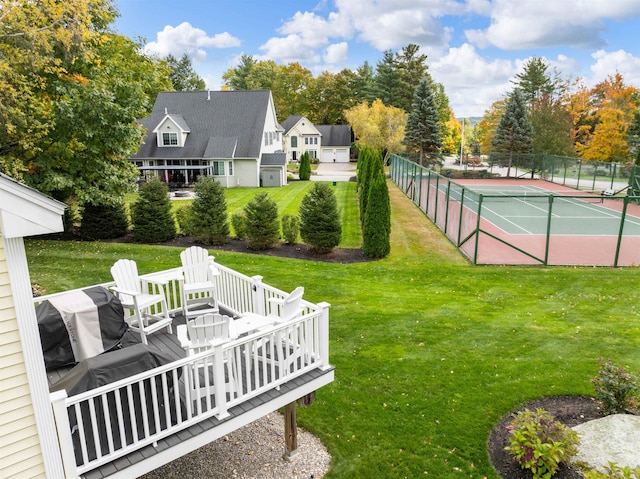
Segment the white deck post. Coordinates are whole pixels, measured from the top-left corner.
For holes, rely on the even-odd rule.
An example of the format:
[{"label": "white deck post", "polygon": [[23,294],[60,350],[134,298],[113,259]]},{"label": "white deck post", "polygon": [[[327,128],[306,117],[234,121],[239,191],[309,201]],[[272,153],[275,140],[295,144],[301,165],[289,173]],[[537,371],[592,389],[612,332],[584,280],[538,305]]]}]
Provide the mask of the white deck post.
[{"label": "white deck post", "polygon": [[[227,408],[226,387],[224,361],[222,344],[217,344],[213,346],[213,374],[214,384],[215,404],[218,411],[217,418],[222,419],[228,417],[229,415]],[[230,381],[234,380],[230,376]]]},{"label": "white deck post", "polygon": [[58,440],[61,453],[64,471],[66,478],[79,478],[76,469],[76,464],[73,444],[68,416],[67,408],[66,404],[67,394],[65,390],[60,390],[50,394],[51,401],[56,427]]},{"label": "white deck post", "polygon": [[265,308],[264,289],[262,281],[264,277],[257,275],[251,278],[253,282],[252,290],[253,292],[253,312],[260,315],[265,315],[266,313]]},{"label": "white deck post", "polygon": [[320,357],[322,365],[320,369],[325,370],[330,369],[329,356],[329,312],[330,304],[326,302],[322,302],[316,305],[322,309],[319,321],[319,333]]}]

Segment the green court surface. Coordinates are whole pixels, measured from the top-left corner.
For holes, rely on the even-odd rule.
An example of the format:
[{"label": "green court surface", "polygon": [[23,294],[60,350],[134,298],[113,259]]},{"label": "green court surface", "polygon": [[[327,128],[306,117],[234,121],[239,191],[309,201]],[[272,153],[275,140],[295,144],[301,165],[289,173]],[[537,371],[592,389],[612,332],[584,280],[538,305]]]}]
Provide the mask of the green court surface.
[{"label": "green court surface", "polygon": [[[477,213],[480,196],[482,194],[481,216],[509,235],[545,235],[548,229],[553,235],[585,235],[589,236],[616,235],[620,234],[621,213],[604,205],[601,197],[581,195],[580,197],[564,196],[555,193],[550,200],[551,191],[531,186],[510,186],[507,190],[499,186],[476,186],[472,188],[466,187],[464,205]],[[627,214],[624,224],[624,236],[640,236],[640,219]],[[449,192],[451,196],[459,200],[460,195]],[[615,201],[607,198],[606,202]]]}]

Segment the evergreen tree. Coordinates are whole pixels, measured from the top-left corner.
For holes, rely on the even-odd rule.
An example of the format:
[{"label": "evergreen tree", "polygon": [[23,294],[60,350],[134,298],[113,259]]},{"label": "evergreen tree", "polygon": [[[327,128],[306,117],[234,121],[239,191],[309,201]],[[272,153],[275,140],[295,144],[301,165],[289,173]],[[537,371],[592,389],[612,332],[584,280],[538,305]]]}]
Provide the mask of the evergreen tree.
[{"label": "evergreen tree", "polygon": [[238,66],[229,70],[223,74],[223,80],[225,81],[225,85],[234,91],[249,90],[248,79],[256,62],[253,57],[254,56],[243,54],[240,58],[240,62]]},{"label": "evergreen tree", "polygon": [[365,218],[368,195],[371,166],[371,162],[375,161],[375,150],[369,147],[364,147],[360,150],[358,164],[360,168],[357,173],[360,214],[361,227],[364,222]]},{"label": "evergreen tree", "polygon": [[146,243],[154,243],[167,241],[175,238],[176,234],[176,229],[175,220],[171,210],[171,206],[166,185],[156,178],[150,182],[146,183],[141,186],[139,199],[132,205],[132,213],[133,233],[136,240]]},{"label": "evergreen tree", "polygon": [[167,64],[171,70],[169,76],[175,90],[178,91],[193,91],[204,90],[206,87],[204,80],[196,73],[192,66],[191,61],[186,52],[179,60],[170,54],[166,58]]},{"label": "evergreen tree", "polygon": [[249,240],[249,248],[255,250],[262,250],[271,248],[280,238],[280,226],[278,220],[277,204],[264,192],[256,195],[244,208],[246,219],[246,229]]},{"label": "evergreen tree", "polygon": [[304,242],[311,246],[314,251],[321,253],[328,253],[340,243],[342,231],[341,224],[335,194],[332,188],[326,183],[320,183],[316,182],[311,189],[303,199],[301,204],[299,213],[300,219],[300,234]]},{"label": "evergreen tree", "polygon": [[224,190],[220,183],[211,176],[200,176],[194,188],[196,196],[191,206],[192,211],[189,223],[190,232],[196,242],[200,242],[207,245],[220,245],[228,243],[230,232],[227,211],[227,205]]},{"label": "evergreen tree", "polygon": [[369,63],[366,60],[363,65],[356,70],[356,78],[354,84],[354,99],[356,104],[364,101],[370,103],[376,99],[375,90],[374,73],[373,69]]},{"label": "evergreen tree", "polygon": [[311,174],[311,168],[310,157],[309,153],[305,151],[300,157],[299,174],[299,179],[305,181],[310,180]]},{"label": "evergreen tree", "polygon": [[390,251],[390,215],[391,215],[389,194],[384,172],[378,169],[371,179],[366,215],[363,228],[363,252],[367,257],[374,258],[379,258],[386,257]]},{"label": "evergreen tree", "polygon": [[281,220],[283,236],[287,244],[294,244],[297,242],[300,231],[300,221],[298,216],[290,214],[283,215]]},{"label": "evergreen tree", "polygon": [[526,102],[531,102],[546,95],[552,95],[556,89],[553,81],[547,71],[548,65],[544,59],[537,57],[533,57],[525,63],[523,72],[516,75],[516,80],[511,82],[520,89]]},{"label": "evergreen tree", "polygon": [[402,77],[394,56],[391,50],[383,52],[383,58],[377,63],[376,70],[376,74],[374,78],[374,91],[376,98],[378,98],[387,106],[392,106],[400,108],[401,102]]},{"label": "evergreen tree", "polygon": [[438,153],[442,145],[439,120],[439,113],[435,104],[433,92],[429,80],[423,77],[415,91],[412,108],[407,120],[407,124],[405,130],[405,144],[410,148],[419,150],[419,161],[422,166],[425,154],[434,155]]},{"label": "evergreen tree", "polygon": [[79,234],[82,239],[94,241],[99,240],[118,238],[126,235],[129,227],[125,207],[123,202],[119,202],[111,205],[100,205],[86,204],[83,208],[81,224],[79,230]]},{"label": "evergreen tree", "polygon": [[509,153],[507,176],[510,176],[510,172],[513,160],[513,153],[530,153],[532,145],[533,129],[529,120],[524,98],[520,90],[516,88],[508,98],[506,108],[498,126],[492,143],[496,152]]}]

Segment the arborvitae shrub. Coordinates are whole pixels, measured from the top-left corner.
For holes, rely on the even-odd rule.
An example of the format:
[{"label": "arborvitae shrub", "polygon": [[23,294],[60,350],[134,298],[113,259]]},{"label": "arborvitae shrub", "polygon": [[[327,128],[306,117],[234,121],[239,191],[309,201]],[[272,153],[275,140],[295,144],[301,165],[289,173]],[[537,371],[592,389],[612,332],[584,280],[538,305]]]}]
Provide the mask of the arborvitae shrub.
[{"label": "arborvitae shrub", "polygon": [[306,152],[301,155],[300,159],[299,172],[299,179],[304,181],[308,181],[311,176],[311,166],[309,153]]},{"label": "arborvitae shrub", "polygon": [[258,193],[244,208],[246,218],[247,234],[249,239],[248,248],[255,250],[262,250],[271,248],[280,240],[280,226],[278,220],[277,204],[265,193]]},{"label": "arborvitae shrub", "polygon": [[192,211],[191,204],[187,204],[180,207],[176,212],[176,218],[181,234],[190,236],[192,233],[191,227],[191,223]]},{"label": "arborvitae shrub", "polygon": [[387,256],[390,251],[390,202],[388,189],[383,172],[379,172],[371,181],[369,189],[369,196],[367,204],[367,210],[363,228],[363,252],[367,257],[374,258],[382,258]]},{"label": "arborvitae shrub", "polygon": [[230,234],[226,199],[224,194],[224,190],[220,183],[210,176],[201,176],[193,189],[197,195],[191,205],[191,215],[189,223],[189,228],[194,241],[209,245],[220,245],[228,243]]},{"label": "arborvitae shrub", "polygon": [[235,237],[240,240],[247,238],[247,229],[246,216],[243,212],[235,211],[231,216],[231,224],[235,233]]},{"label": "arborvitae shrub", "polygon": [[81,224],[80,223],[79,234],[82,239],[89,240],[100,240],[118,238],[126,235],[129,227],[125,207],[123,203],[118,203],[111,205],[101,205],[85,204],[83,208]]},{"label": "arborvitae shrub", "polygon": [[304,242],[311,246],[313,250],[321,253],[325,253],[329,252],[340,243],[342,230],[336,199],[333,189],[326,183],[316,183],[302,200],[299,213],[300,219],[300,234]]},{"label": "arborvitae shrub", "polygon": [[290,244],[294,244],[297,242],[300,231],[300,222],[298,217],[290,214],[286,214],[281,218],[283,236],[286,243]]},{"label": "arborvitae shrub", "polygon": [[132,206],[132,212],[133,234],[137,241],[148,243],[164,242],[176,238],[176,229],[175,220],[171,210],[171,206],[166,185],[157,179],[148,182],[141,186],[139,199]]}]

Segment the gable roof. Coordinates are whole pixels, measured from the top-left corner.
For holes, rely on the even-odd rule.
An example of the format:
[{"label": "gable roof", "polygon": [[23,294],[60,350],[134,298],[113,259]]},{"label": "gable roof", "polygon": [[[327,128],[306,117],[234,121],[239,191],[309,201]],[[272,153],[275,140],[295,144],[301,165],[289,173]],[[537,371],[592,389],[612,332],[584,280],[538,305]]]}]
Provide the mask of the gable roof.
[{"label": "gable roof", "polygon": [[29,236],[59,232],[63,231],[63,225],[62,216],[66,207],[65,204],[47,196],[37,190],[23,184],[0,172],[0,230],[3,236],[7,238],[25,237]]},{"label": "gable roof", "polygon": [[263,153],[261,160],[261,166],[286,166],[286,154],[283,152],[277,152],[275,153]]},{"label": "gable roof", "polygon": [[[229,139],[236,139],[234,151],[236,158],[258,158],[260,153],[266,116],[271,100],[271,93],[267,90],[254,90],[250,91],[214,91],[164,92],[159,93],[150,116],[141,121],[147,132],[144,142],[132,159],[151,158],[212,158],[208,154],[215,154],[219,158],[231,158],[231,156],[217,155],[231,150]],[[158,147],[157,136],[153,131],[167,115],[190,131],[183,147]]]},{"label": "gable roof", "polygon": [[281,123],[281,125],[284,129],[284,133],[286,134],[290,131],[289,130],[293,128],[303,117],[302,115],[291,115]]},{"label": "gable roof", "polygon": [[322,147],[341,146],[350,146],[352,142],[351,139],[351,127],[348,125],[316,125],[316,128],[322,136]]},{"label": "gable roof", "polygon": [[175,123],[183,132],[190,132],[190,130],[184,119],[182,115],[169,114],[165,112],[165,116],[156,126],[152,132],[157,132],[159,127],[164,123],[165,119],[169,119]]}]

